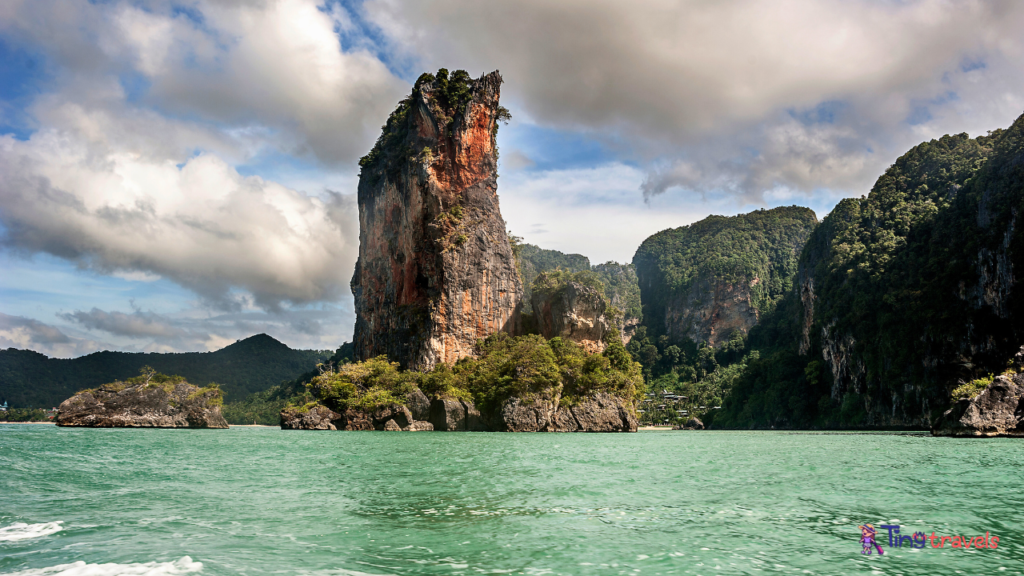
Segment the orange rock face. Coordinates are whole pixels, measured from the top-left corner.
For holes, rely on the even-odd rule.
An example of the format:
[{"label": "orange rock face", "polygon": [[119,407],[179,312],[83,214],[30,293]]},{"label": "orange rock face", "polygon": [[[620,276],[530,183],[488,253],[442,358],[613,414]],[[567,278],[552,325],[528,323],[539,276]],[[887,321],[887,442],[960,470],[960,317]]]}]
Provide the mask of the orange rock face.
[{"label": "orange rock face", "polygon": [[429,369],[439,362],[451,363],[473,353],[475,341],[499,331],[517,333],[522,288],[498,203],[495,135],[499,118],[500,75],[496,71],[475,80],[424,75],[389,120],[375,149],[363,160],[358,192],[360,220],[360,252],[352,282],[357,317],[354,339],[357,360],[384,354],[408,368]]}]

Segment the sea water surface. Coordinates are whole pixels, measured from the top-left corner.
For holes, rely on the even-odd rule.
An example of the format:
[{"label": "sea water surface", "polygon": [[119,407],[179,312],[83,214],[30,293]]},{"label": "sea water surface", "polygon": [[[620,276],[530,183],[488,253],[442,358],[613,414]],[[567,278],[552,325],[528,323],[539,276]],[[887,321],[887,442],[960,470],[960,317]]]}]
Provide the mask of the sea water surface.
[{"label": "sea water surface", "polygon": [[[643,432],[635,434],[568,434],[291,432],[268,428],[213,430],[62,429],[52,426],[0,425],[0,574],[89,576],[194,574],[198,576],[228,575],[599,574],[901,574],[1024,574],[1024,440],[932,438],[924,434],[740,432]],[[884,548],[886,555],[861,555],[858,524],[901,524],[903,533],[1000,537],[998,549]]]}]

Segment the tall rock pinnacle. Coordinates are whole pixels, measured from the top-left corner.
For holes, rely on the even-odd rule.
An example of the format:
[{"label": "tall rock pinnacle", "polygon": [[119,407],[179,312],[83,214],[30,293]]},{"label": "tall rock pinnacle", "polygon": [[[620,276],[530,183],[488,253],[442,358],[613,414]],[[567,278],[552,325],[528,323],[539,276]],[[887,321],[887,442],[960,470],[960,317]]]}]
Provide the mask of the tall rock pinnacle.
[{"label": "tall rock pinnacle", "polygon": [[473,353],[475,341],[499,331],[516,333],[523,290],[498,204],[496,135],[499,121],[507,118],[507,111],[499,105],[501,78],[497,70],[474,81],[462,70],[449,75],[443,68],[437,75],[422,74],[409,97],[399,103],[373,149],[362,159],[358,195],[360,226],[359,256],[351,284],[357,316],[354,337],[356,359],[385,355],[409,368],[429,369],[439,362],[449,363]]}]

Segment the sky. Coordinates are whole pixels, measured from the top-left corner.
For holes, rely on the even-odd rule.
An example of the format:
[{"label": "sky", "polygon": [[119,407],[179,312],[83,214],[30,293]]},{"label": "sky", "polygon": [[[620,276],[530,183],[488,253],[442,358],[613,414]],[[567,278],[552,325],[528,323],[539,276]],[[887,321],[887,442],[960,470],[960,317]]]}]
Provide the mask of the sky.
[{"label": "sky", "polygon": [[391,110],[423,71],[466,69],[473,77],[498,69],[503,76],[502,101],[514,118],[498,134],[500,208],[510,230],[534,245],[588,256],[592,262],[628,262],[646,236],[707,217],[796,204],[824,217],[841,198],[866,195],[877,177],[911,146],[948,133],[982,134],[1011,124],[1024,108],[1024,2],[952,0],[646,0],[432,0],[3,0],[0,4],[0,348],[32,349],[54,357],[74,357],[100,350],[175,352],[214,350],[262,331],[295,348],[332,349],[351,339],[355,316],[349,284],[358,250],[357,159],[369,150]]}]

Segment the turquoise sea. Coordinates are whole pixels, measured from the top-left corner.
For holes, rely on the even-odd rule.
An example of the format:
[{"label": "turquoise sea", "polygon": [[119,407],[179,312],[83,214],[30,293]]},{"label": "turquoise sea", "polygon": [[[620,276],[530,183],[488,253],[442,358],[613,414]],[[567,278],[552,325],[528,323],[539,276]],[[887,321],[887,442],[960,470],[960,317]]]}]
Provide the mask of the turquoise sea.
[{"label": "turquoise sea", "polygon": [[[60,429],[49,425],[0,425],[0,574],[100,576],[194,574],[198,576],[226,575],[601,574],[884,574],[1024,574],[1024,441],[933,438],[923,434],[740,432],[642,432],[635,434],[568,434],[288,432],[270,428],[235,428],[217,431],[185,430]],[[884,548],[886,555],[861,555],[858,524],[899,524],[903,533],[1000,537],[998,549]]]}]

